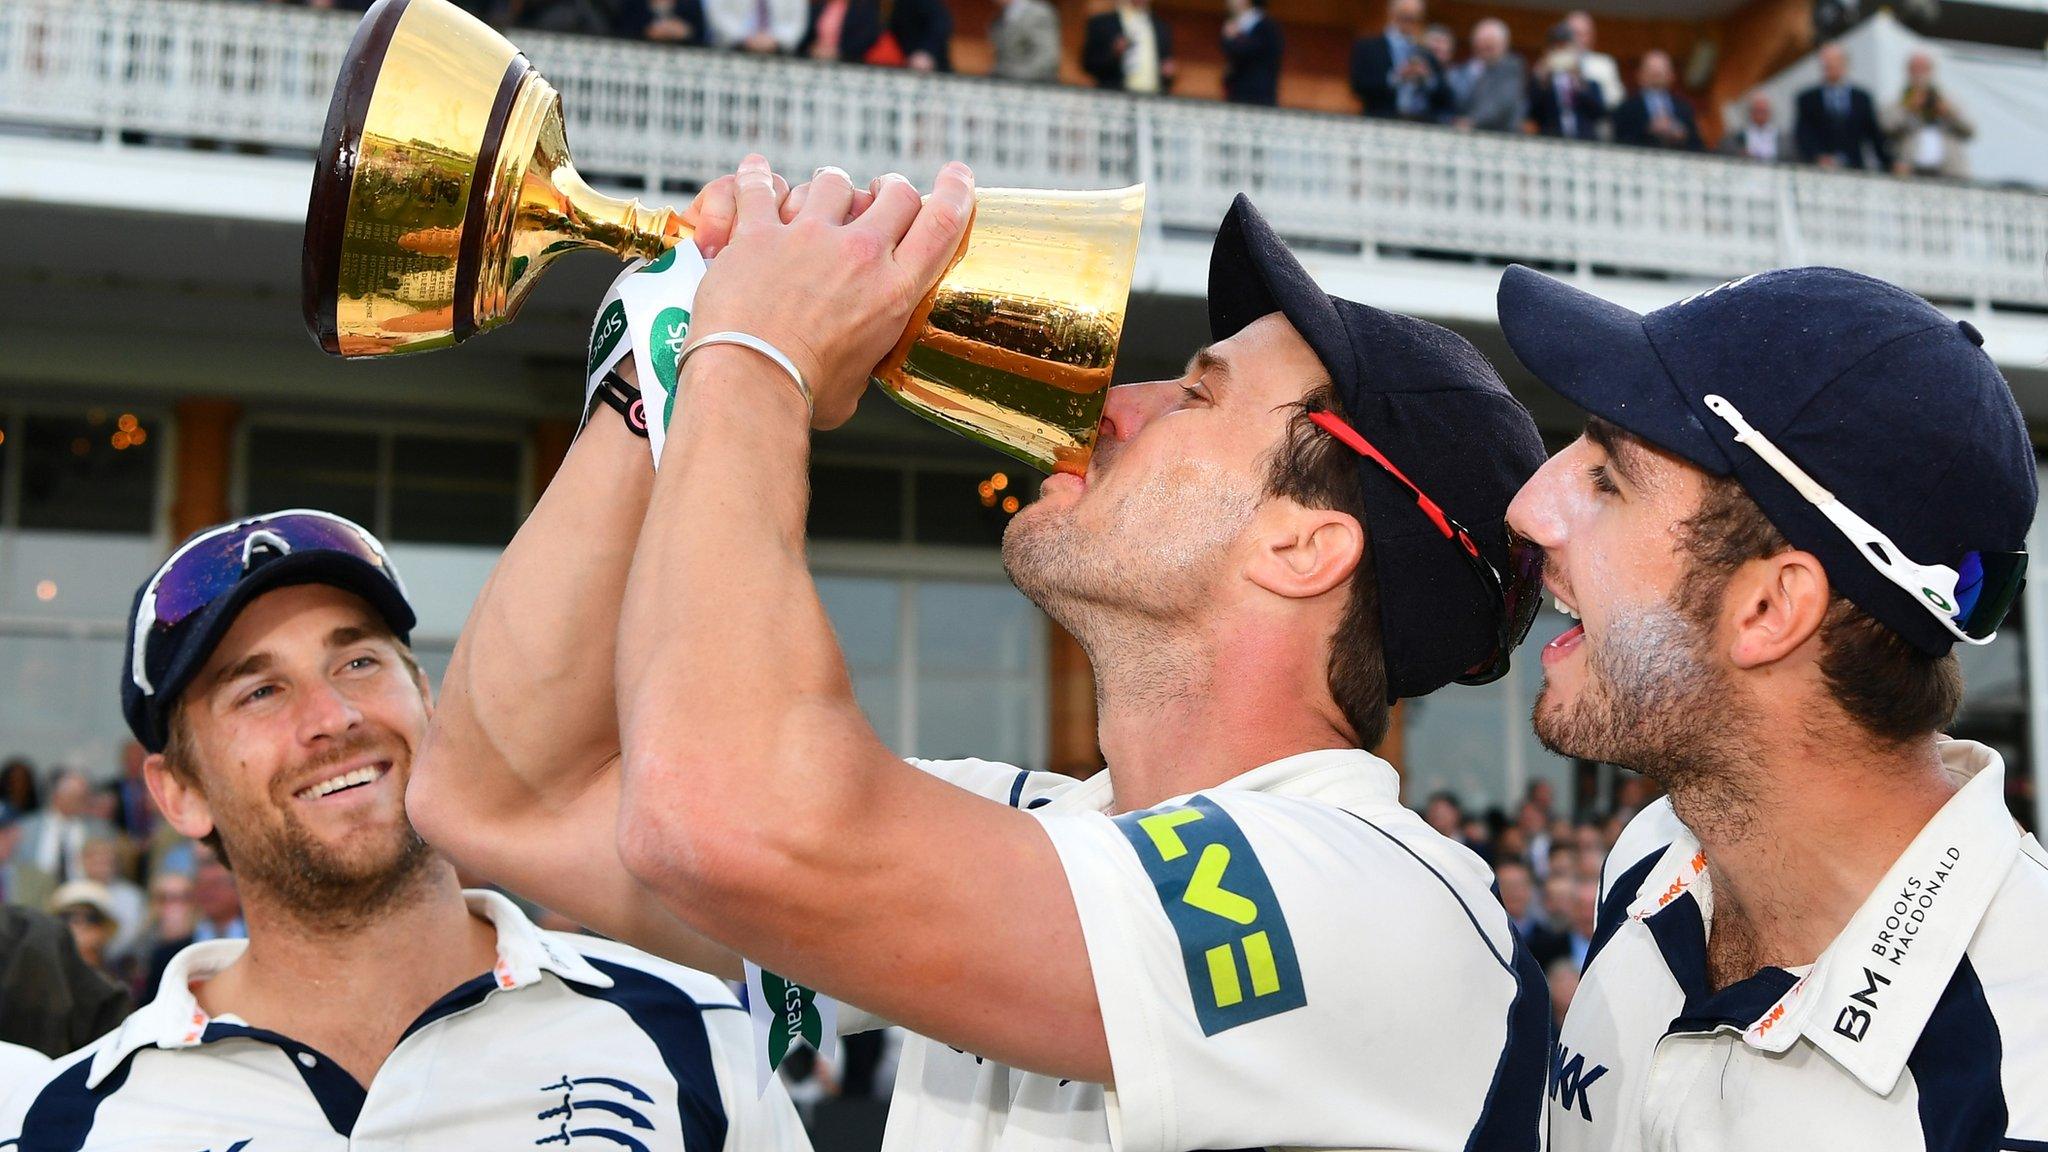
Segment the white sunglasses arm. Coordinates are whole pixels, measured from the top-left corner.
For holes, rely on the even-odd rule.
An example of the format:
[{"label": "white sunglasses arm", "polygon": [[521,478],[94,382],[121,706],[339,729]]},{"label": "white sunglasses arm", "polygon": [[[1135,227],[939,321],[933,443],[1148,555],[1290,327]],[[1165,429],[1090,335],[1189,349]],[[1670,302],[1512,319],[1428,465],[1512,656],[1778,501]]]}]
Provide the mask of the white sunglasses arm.
[{"label": "white sunglasses arm", "polygon": [[[1995,634],[1979,639],[1968,634],[1952,620],[1960,574],[1950,567],[1919,564],[1905,555],[1885,534],[1842,503],[1748,423],[1739,411],[1723,397],[1711,393],[1702,398],[1704,405],[1735,429],[1735,440],[1752,450],[1863,551],[1874,567],[1891,582],[1921,601],[1954,637],[1972,645],[1985,645],[1995,638]],[[1930,599],[1930,592],[1950,608],[1945,612]],[[1872,544],[1882,551],[1873,555]]]}]

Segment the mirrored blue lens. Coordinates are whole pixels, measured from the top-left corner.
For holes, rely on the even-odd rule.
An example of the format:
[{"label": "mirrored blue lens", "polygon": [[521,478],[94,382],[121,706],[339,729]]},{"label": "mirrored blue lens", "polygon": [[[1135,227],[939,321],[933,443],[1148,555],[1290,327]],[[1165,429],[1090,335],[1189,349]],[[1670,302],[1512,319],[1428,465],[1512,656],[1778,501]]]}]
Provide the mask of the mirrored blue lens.
[{"label": "mirrored blue lens", "polygon": [[385,561],[365,532],[348,522],[300,514],[286,514],[255,518],[201,541],[177,557],[162,574],[156,585],[154,624],[159,627],[176,626],[234,587],[246,574],[246,561],[252,537],[288,553],[325,550],[347,553],[385,570]]},{"label": "mirrored blue lens", "polygon": [[2023,589],[2027,558],[2025,552],[1970,552],[1958,566],[1959,575],[1957,624],[1966,634],[1979,639],[1993,635],[2004,621]]}]

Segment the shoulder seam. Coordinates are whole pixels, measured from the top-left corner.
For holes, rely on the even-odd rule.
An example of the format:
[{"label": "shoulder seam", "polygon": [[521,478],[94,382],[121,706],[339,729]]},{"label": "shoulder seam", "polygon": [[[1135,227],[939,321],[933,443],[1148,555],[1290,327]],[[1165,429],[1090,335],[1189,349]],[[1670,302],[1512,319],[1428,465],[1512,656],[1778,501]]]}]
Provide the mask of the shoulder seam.
[{"label": "shoulder seam", "polygon": [[1363,823],[1399,848],[1429,872],[1455,900],[1494,959],[1512,977],[1516,976],[1512,962],[1502,956],[1499,949],[1492,940],[1463,896],[1439,870],[1402,841],[1369,819],[1347,809],[1339,809]]}]

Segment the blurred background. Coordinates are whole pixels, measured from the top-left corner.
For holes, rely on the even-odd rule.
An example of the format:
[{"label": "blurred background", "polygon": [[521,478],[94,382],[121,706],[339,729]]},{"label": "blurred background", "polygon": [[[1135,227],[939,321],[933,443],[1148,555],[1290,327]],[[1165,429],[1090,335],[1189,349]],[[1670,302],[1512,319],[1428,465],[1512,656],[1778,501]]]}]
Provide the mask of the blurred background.
[{"label": "blurred background", "polygon": [[[1150,206],[1118,378],[1172,376],[1207,334],[1203,298],[1210,236],[1233,194],[1247,190],[1331,292],[1449,324],[1489,354],[1558,446],[1579,423],[1508,356],[1492,313],[1500,268],[1526,262],[1643,311],[1765,266],[1836,263],[1897,281],[1980,328],[2036,430],[2048,416],[2048,1],[1608,0],[1579,11],[1539,1],[1155,0],[496,0],[468,5],[509,34],[564,96],[578,166],[603,191],[674,203],[754,149],[793,175],[836,162],[860,179],[897,169],[924,183],[945,158],[967,159],[984,185],[1096,188],[1147,182]],[[154,820],[116,707],[124,618],[137,581],[188,532],[234,515],[304,504],[353,517],[386,539],[419,604],[419,656],[438,674],[486,572],[562,458],[574,429],[588,319],[614,267],[595,255],[558,265],[514,324],[449,354],[345,364],[322,355],[300,323],[299,258],[312,155],[359,5],[215,0],[6,0],[0,13],[0,406],[0,758],[0,896],[46,901],[40,881],[90,880],[109,894],[69,905],[108,969],[143,993],[153,955],[196,934],[237,930],[231,876]],[[1088,665],[1075,644],[1004,581],[997,543],[1036,477],[871,395],[854,423],[817,446],[810,554],[871,720],[895,750],[917,756],[974,755],[1084,775],[1098,768]],[[1601,857],[1650,790],[1626,772],[1549,755],[1528,732],[1541,646],[1565,626],[1547,609],[1510,678],[1404,704],[1386,747],[1416,808],[1496,862],[1510,910],[1546,948],[1560,998],[1568,998]],[[1992,646],[1962,651],[1970,692],[1957,730],[2005,755],[2014,814],[2040,827],[2047,749],[2048,584],[2037,585]],[[859,1110],[887,1050],[833,1053],[799,1078],[810,1107]],[[832,1145],[864,1146],[859,1116],[823,1128]],[[50,828],[88,826],[88,850]]]}]

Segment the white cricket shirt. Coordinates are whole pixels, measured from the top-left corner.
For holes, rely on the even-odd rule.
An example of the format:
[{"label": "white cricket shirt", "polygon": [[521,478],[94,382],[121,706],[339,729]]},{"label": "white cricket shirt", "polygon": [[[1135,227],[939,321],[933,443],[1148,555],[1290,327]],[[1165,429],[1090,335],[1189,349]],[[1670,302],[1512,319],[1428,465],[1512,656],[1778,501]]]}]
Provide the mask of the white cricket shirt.
[{"label": "white cricket shirt", "polygon": [[763,1149],[809,1152],[801,1125],[779,1083],[757,1101],[749,1020],[724,982],[609,941],[538,930],[508,899],[474,890],[466,898],[498,930],[495,968],[447,994],[410,1026],[367,1089],[331,1060],[289,1037],[203,1012],[188,985],[222,970],[242,953],[246,940],[192,944],[173,959],[155,999],[102,1039],[55,1063],[40,1088],[11,1097],[0,1121],[0,1149],[29,1152],[161,1150],[165,1152],[450,1152],[492,1149],[607,1149],[611,1152],[710,1152]]},{"label": "white cricket shirt", "polygon": [[1995,752],[1977,743],[1942,740],[1944,767],[1963,784],[1906,849],[1833,943],[1803,973],[1770,967],[1717,993],[1707,987],[1706,944],[1713,894],[1702,847],[1662,800],[1634,819],[1610,855],[1598,926],[1583,978],[1553,1053],[1549,1094],[1553,1146],[1560,1151],[1882,1150],[1886,1152],[2048,1152],[2048,854],[2015,824],[2005,805],[2003,765]]},{"label": "white cricket shirt", "polygon": [[919,762],[919,766],[993,800],[1032,811],[1052,837],[1076,901],[1104,1018],[1116,1087],[1028,1074],[913,1035],[903,1051],[885,1142],[886,1152],[1275,1148],[1535,1150],[1540,1147],[1549,1007],[1544,983],[1491,892],[1491,873],[1472,853],[1438,835],[1399,803],[1399,778],[1387,763],[1359,750],[1323,750],[1283,759],[1157,808],[1111,817],[1108,773],[1083,781],[979,761]]}]

